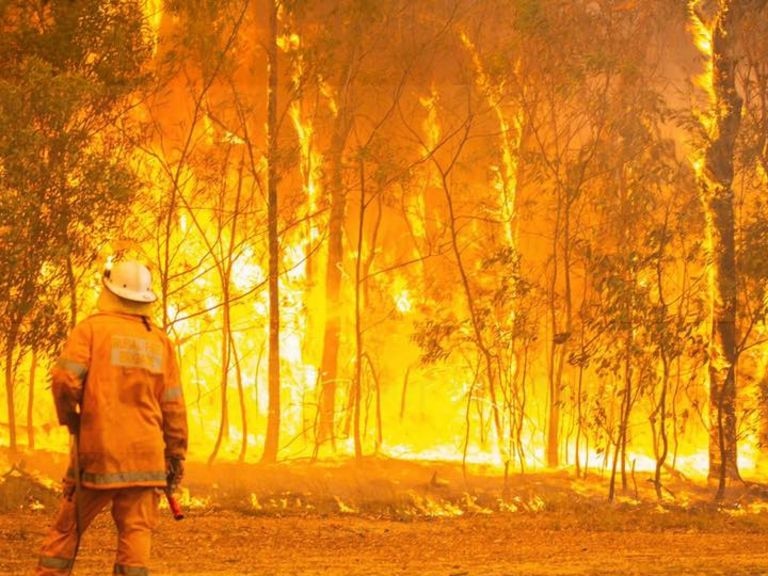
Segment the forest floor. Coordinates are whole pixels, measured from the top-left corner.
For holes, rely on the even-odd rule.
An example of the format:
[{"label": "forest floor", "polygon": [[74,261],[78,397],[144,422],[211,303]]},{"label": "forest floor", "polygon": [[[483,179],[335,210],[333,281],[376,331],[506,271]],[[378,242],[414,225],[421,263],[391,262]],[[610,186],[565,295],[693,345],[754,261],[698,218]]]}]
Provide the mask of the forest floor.
[{"label": "forest floor", "polygon": [[[176,523],[166,508],[162,509],[153,544],[152,575],[372,576],[675,575],[768,575],[768,487],[753,482],[730,486],[724,501],[714,502],[714,488],[676,475],[664,478],[664,499],[658,500],[649,474],[632,474],[613,502],[608,502],[608,478],[595,474],[581,480],[568,471],[515,474],[506,478],[478,469],[469,472],[454,464],[368,459],[361,463],[314,464],[295,462],[275,466],[189,463],[182,498],[186,518]],[[30,456],[13,464],[0,453],[0,574],[32,575],[38,549],[56,510],[56,481],[65,467],[62,455]],[[111,573],[116,535],[108,512],[103,512],[85,534],[73,575],[92,576]]]}]

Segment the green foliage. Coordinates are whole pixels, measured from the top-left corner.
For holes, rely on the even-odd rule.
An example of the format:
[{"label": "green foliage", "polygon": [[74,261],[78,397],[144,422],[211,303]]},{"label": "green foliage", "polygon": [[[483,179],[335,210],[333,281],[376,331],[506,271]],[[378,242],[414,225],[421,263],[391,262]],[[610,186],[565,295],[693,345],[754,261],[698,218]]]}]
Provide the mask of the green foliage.
[{"label": "green foliage", "polygon": [[[450,356],[451,352],[470,343],[474,346],[489,346],[494,355],[508,362],[507,354],[512,353],[517,347],[529,345],[537,339],[538,329],[538,315],[541,305],[539,292],[529,279],[524,278],[520,271],[519,254],[510,246],[501,246],[478,261],[478,273],[473,276],[470,288],[473,295],[473,310],[467,310],[462,298],[451,304],[447,301],[440,302],[437,309],[424,313],[427,319],[416,321],[413,340],[422,350],[422,363],[428,364],[445,360]],[[477,323],[482,341],[478,342],[472,327],[473,323]],[[446,296],[451,300],[456,293],[448,292]]]},{"label": "green foliage", "polygon": [[240,26],[244,5],[240,0],[185,0],[166,2],[167,10],[178,15],[181,22],[172,40],[173,50],[168,53],[168,61],[164,64],[172,66],[181,66],[192,61],[199,65],[205,82],[211,81],[221,66],[229,65],[226,47]]},{"label": "green foliage", "polygon": [[452,345],[451,340],[454,336],[460,327],[456,320],[452,318],[450,319],[435,320],[429,319],[416,321],[412,338],[415,343],[422,349],[421,362],[426,365],[432,364],[447,359],[451,352]]},{"label": "green foliage", "polygon": [[515,21],[515,27],[522,32],[541,34],[548,30],[547,18],[543,8],[541,0],[515,0],[514,4],[516,16]]},{"label": "green foliage", "polygon": [[768,211],[763,203],[758,201],[747,218],[737,244],[737,252],[741,291],[741,296],[744,300],[744,306],[740,307],[741,316],[748,322],[764,322],[768,308],[767,288],[768,284]]},{"label": "green foliage", "polygon": [[0,258],[0,328],[6,353],[11,348],[48,350],[60,340],[70,310],[62,308],[64,297],[73,294],[76,287],[75,269],[81,269],[96,257],[97,251],[133,195],[134,180],[126,162],[123,136],[114,123],[128,108],[128,99],[147,79],[143,66],[150,54],[139,2],[81,0],[76,2],[61,0],[39,4],[18,0],[0,4],[0,27],[4,32],[0,41],[0,226],[3,249]]},{"label": "green foliage", "polygon": [[768,278],[768,209],[762,202],[758,202],[752,214],[745,224],[739,247],[740,263],[740,271],[750,280],[757,283],[764,283]]}]

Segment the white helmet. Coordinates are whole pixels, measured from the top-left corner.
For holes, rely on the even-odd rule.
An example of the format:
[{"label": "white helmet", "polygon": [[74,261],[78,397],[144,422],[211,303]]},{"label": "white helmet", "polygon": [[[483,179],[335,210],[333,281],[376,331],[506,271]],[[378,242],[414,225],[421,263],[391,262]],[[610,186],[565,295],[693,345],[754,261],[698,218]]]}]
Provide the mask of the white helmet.
[{"label": "white helmet", "polygon": [[104,286],[117,296],[126,300],[143,303],[152,303],[158,298],[151,288],[151,273],[146,266],[136,261],[130,260],[115,263],[111,270],[107,270],[103,278]]}]

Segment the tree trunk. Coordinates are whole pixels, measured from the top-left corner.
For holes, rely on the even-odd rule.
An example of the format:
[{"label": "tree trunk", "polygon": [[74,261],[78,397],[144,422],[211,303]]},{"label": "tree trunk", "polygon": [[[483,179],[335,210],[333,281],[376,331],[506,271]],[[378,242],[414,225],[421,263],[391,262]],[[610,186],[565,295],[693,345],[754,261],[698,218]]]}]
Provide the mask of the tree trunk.
[{"label": "tree trunk", "polygon": [[[564,201],[562,196],[558,194],[558,206],[553,243],[554,272],[550,286],[551,291],[550,310],[553,339],[549,362],[549,404],[547,426],[546,462],[548,467],[556,467],[560,465],[560,434],[562,379],[567,353],[567,343],[572,330],[572,302],[570,270],[570,216],[571,200],[566,190]],[[560,210],[563,211],[562,221],[563,225],[563,259],[565,320],[560,324],[556,300],[559,258],[558,253],[560,238]]]},{"label": "tree trunk", "polygon": [[77,282],[75,277],[71,254],[68,254],[66,261],[66,272],[70,301],[70,310],[69,327],[70,329],[74,328],[77,322],[78,305],[77,288]]},{"label": "tree trunk", "polygon": [[268,133],[268,233],[269,267],[268,285],[269,291],[269,343],[268,366],[268,385],[269,399],[264,451],[261,462],[270,463],[276,462],[279,443],[280,419],[280,373],[279,334],[280,328],[278,278],[279,270],[277,184],[277,170],[275,164],[277,157],[277,11],[275,0],[269,0],[268,83],[267,129]]},{"label": "tree trunk", "polygon": [[[230,424],[228,392],[229,373],[232,362],[233,354],[236,355],[232,331],[231,298],[231,282],[233,263],[236,257],[234,254],[237,235],[238,214],[240,213],[240,207],[242,188],[242,171],[243,165],[241,161],[238,182],[231,220],[231,228],[228,245],[221,251],[221,256],[216,263],[216,267],[221,285],[222,311],[220,384],[221,394],[221,414],[220,427],[213,451],[208,460],[209,465],[213,462],[221,446],[223,440],[228,440],[230,436],[229,430]],[[241,409],[241,413],[243,408],[243,399],[240,366],[236,361],[237,380]],[[220,215],[218,223],[218,237],[223,238],[226,224]],[[214,254],[214,246],[209,244],[209,253]],[[241,422],[245,429],[245,420]]]},{"label": "tree trunk", "polygon": [[228,279],[226,275],[222,275],[223,318],[222,322],[221,341],[221,353],[220,396],[221,399],[220,424],[214,447],[207,461],[209,465],[213,463],[224,439],[229,437],[229,417],[228,394],[228,377],[230,361],[230,332],[229,328],[230,320],[230,305],[229,298]]},{"label": "tree trunk", "polygon": [[14,375],[13,352],[16,340],[14,330],[6,337],[5,370],[6,403],[7,409],[9,436],[9,449],[13,455],[17,449],[16,424],[14,404],[15,406],[14,391]]},{"label": "tree trunk", "polygon": [[28,447],[31,451],[35,449],[34,416],[35,385],[37,362],[37,352],[33,349],[31,353],[29,377],[29,384],[27,408],[27,427]]},{"label": "tree trunk", "polygon": [[231,331],[231,325],[230,328],[229,340],[230,342],[232,355],[234,359],[234,363],[238,396],[240,407],[241,429],[242,435],[240,451],[238,457],[238,462],[244,462],[246,457],[248,441],[248,421],[247,404],[243,380],[242,369],[239,356],[237,352],[237,347]]},{"label": "tree trunk", "polygon": [[[352,120],[349,100],[360,57],[357,44],[353,43],[341,52],[334,80],[337,88],[336,110],[328,157],[329,162],[327,188],[330,194],[330,212],[328,226],[328,256],[326,270],[325,328],[323,338],[323,347],[320,371],[319,410],[316,443],[316,454],[322,444],[329,443],[335,451],[336,399],[338,376],[338,355],[340,347],[342,324],[342,288],[344,257],[343,244],[347,202],[347,191],[344,179],[343,157],[352,125]],[[353,38],[361,32],[360,15],[354,15],[348,31]]]},{"label": "tree trunk", "polygon": [[326,272],[326,312],[320,380],[319,417],[317,435],[318,446],[329,442],[335,451],[335,428],[336,396],[338,376],[338,353],[340,345],[342,307],[341,302],[342,271],[344,262],[343,239],[343,227],[346,215],[347,193],[343,179],[343,169],[342,156],[349,129],[349,125],[342,107],[337,118],[331,149],[331,163],[329,184],[331,197],[328,236],[328,256]]},{"label": "tree trunk", "polygon": [[766,457],[768,453],[768,370],[764,370],[762,377],[757,387],[759,396],[758,405],[759,417],[758,444],[761,448],[759,453],[758,470],[765,470],[768,465]]},{"label": "tree trunk", "polygon": [[[662,489],[661,476],[669,451],[668,411],[667,400],[670,384],[670,367],[672,360],[672,353],[665,333],[669,330],[667,313],[668,305],[665,297],[664,286],[664,272],[663,265],[667,242],[661,242],[655,264],[656,278],[656,286],[658,294],[658,303],[662,313],[658,319],[658,329],[660,334],[658,342],[658,351],[662,369],[661,375],[659,400],[656,404],[650,418],[653,437],[654,454],[656,461],[654,473],[654,486],[658,500],[662,500]],[[668,209],[665,215],[663,234],[666,238],[669,227],[670,210]],[[658,422],[658,430],[655,428]]]},{"label": "tree trunk", "polygon": [[363,334],[362,329],[361,304],[361,273],[365,210],[366,206],[365,199],[365,167],[364,162],[361,158],[359,166],[361,188],[360,193],[357,238],[357,253],[355,261],[355,351],[356,363],[352,390],[354,401],[353,407],[354,413],[354,448],[356,460],[360,461],[363,455],[360,422],[362,387]]},{"label": "tree trunk", "polygon": [[654,485],[657,497],[660,501],[662,497],[661,473],[669,453],[669,443],[667,417],[667,397],[669,385],[670,371],[668,355],[665,345],[662,345],[661,356],[662,368],[661,395],[657,407],[656,414],[659,419],[659,425],[658,436],[654,435],[657,438],[655,442],[656,448],[655,452],[656,462],[654,474]]},{"label": "tree trunk", "polygon": [[710,390],[710,409],[709,478],[719,478],[718,497],[723,497],[727,480],[738,479],[735,364],[737,359],[736,328],[737,293],[734,228],[733,175],[734,144],[740,127],[742,100],[737,91],[735,73],[736,61],[737,27],[742,13],[741,2],[722,1],[712,31],[712,106],[713,124],[709,140],[705,149],[703,170],[699,173],[699,183],[708,217],[712,254],[712,319],[709,368]]}]

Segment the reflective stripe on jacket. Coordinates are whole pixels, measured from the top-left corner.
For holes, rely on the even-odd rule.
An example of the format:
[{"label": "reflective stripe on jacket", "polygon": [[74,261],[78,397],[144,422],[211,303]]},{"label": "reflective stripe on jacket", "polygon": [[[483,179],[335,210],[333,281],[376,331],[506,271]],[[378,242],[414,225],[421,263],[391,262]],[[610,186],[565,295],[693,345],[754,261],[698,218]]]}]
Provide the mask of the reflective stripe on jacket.
[{"label": "reflective stripe on jacket", "polygon": [[52,372],[54,400],[60,424],[66,424],[80,402],[80,431],[79,454],[83,486],[91,488],[117,488],[131,486],[163,486],[166,482],[166,457],[185,459],[187,444],[187,427],[186,412],[178,368],[172,344],[165,333],[140,316],[114,312],[100,312],[84,320],[73,329]]}]

